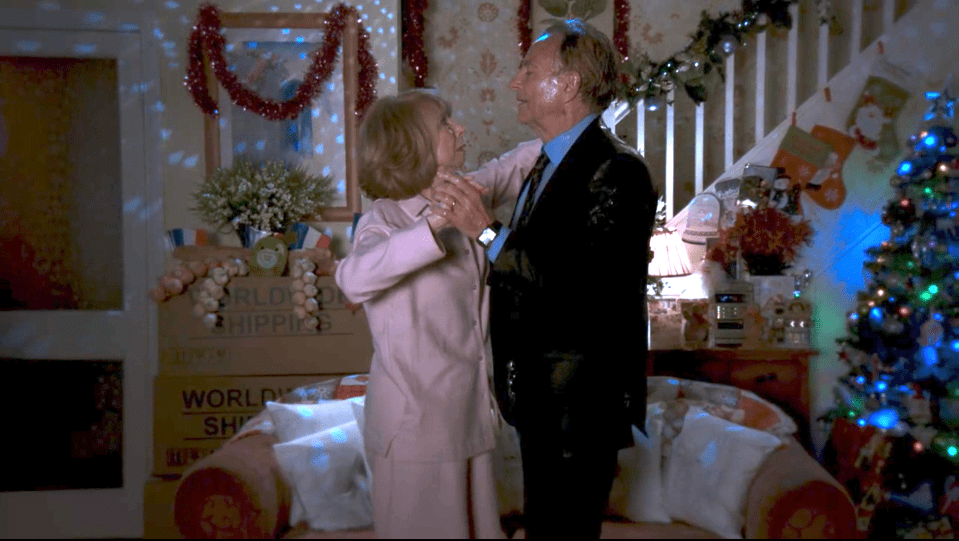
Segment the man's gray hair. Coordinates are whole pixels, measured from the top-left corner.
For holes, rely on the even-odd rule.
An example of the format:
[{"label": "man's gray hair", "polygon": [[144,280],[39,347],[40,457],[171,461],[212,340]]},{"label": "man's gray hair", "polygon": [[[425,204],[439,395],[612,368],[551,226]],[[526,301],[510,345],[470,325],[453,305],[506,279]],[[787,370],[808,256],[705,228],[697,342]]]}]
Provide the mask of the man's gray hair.
[{"label": "man's gray hair", "polygon": [[544,30],[543,35],[558,36],[560,40],[559,55],[562,70],[573,70],[580,75],[581,84],[580,93],[584,100],[590,104],[595,112],[601,112],[606,109],[616,96],[619,70],[619,56],[608,37],[593,26],[578,19],[567,19],[552,23]]}]

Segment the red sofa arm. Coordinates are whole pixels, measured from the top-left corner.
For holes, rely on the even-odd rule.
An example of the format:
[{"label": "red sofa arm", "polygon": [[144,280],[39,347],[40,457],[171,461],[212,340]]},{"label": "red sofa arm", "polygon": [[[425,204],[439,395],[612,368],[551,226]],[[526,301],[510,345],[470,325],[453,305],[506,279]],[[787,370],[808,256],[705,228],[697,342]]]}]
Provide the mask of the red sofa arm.
[{"label": "red sofa arm", "polygon": [[288,528],[292,494],[291,488],[285,481],[274,454],[272,446],[279,440],[268,434],[254,433],[229,442],[217,451],[194,464],[182,477],[175,498],[174,516],[176,525],[184,537],[200,539],[235,538],[277,538]]},{"label": "red sofa arm", "polygon": [[745,537],[774,539],[797,538],[857,538],[854,505],[844,488],[812,457],[797,442],[792,441],[787,446],[772,453],[763,464],[750,487],[747,502]]}]

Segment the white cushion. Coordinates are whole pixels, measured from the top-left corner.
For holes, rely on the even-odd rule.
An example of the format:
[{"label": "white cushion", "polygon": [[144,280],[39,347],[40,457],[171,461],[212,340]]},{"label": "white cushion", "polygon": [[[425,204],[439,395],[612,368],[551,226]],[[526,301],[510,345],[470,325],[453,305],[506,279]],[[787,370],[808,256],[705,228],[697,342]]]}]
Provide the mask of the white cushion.
[{"label": "white cushion", "polygon": [[287,442],[274,445],[276,457],[284,476],[293,489],[295,502],[291,514],[291,524],[306,521],[311,529],[323,531],[362,528],[372,524],[372,505],[369,487],[369,475],[364,459],[362,434],[356,421],[352,420],[346,423]]},{"label": "white cushion", "polygon": [[344,400],[322,400],[314,404],[285,404],[274,402],[267,402],[266,406],[273,419],[277,437],[280,442],[287,442],[311,434],[317,433],[348,422],[356,420],[353,402],[363,397]]},{"label": "white cushion", "polygon": [[661,438],[663,427],[663,403],[656,403],[647,405],[646,429],[648,438],[633,426],[634,447],[620,450],[618,456],[619,471],[613,482],[609,503],[609,510],[617,515],[625,517],[635,522],[671,523],[671,519],[665,507],[662,474]]},{"label": "white cushion", "polygon": [[744,513],[747,491],[759,467],[768,454],[781,445],[780,438],[770,433],[745,427],[711,415],[698,406],[690,406],[685,417],[682,430],[673,442],[672,450],[666,459],[664,483],[665,507],[671,518],[705,529],[725,538],[741,538],[744,521]]}]

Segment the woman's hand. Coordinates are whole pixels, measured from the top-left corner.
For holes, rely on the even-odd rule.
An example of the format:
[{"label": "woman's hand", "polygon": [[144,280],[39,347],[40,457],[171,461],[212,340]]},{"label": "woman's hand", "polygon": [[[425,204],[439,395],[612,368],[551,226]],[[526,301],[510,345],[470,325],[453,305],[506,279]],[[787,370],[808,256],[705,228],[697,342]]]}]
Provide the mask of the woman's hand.
[{"label": "woman's hand", "polygon": [[486,188],[471,181],[468,177],[447,173],[438,173],[437,179],[432,188],[432,199],[434,203],[434,213],[446,218],[455,227],[471,239],[476,239],[487,226],[494,221],[482,200],[480,196],[486,192]]}]

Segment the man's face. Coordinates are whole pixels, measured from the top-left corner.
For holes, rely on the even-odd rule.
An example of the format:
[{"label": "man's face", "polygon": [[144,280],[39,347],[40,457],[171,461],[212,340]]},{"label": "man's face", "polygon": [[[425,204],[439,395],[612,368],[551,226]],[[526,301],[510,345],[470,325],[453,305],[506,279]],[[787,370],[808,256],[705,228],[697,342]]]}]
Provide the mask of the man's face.
[{"label": "man's face", "polygon": [[561,91],[562,77],[558,69],[559,36],[543,36],[531,45],[516,74],[509,84],[509,88],[515,91],[518,104],[518,120],[531,128],[542,137],[542,131],[551,124],[551,120],[562,115],[563,95]]}]

